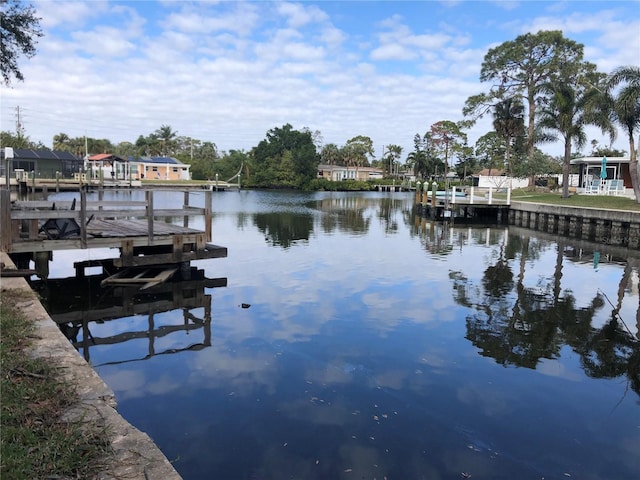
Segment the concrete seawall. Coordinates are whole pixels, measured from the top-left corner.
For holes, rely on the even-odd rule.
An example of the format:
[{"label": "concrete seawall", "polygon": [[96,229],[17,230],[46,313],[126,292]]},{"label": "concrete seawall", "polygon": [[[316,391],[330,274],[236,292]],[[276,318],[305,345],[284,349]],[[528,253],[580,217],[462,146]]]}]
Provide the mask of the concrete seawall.
[{"label": "concrete seawall", "polygon": [[568,237],[621,246],[636,249],[640,248],[640,212],[621,210],[606,210],[594,208],[562,206],[538,203],[512,201],[509,210],[509,224]]},{"label": "concrete seawall", "polygon": [[[106,468],[102,471],[95,473],[95,478],[102,480],[147,480],[152,479],[177,480],[182,479],[172,465],[148,435],[134,427],[116,411],[117,404],[114,393],[74,348],[45,310],[25,279],[19,278],[3,277],[0,281],[0,295],[11,295],[18,298],[17,306],[27,318],[33,319],[36,329],[33,341],[33,357],[42,358],[58,368],[61,378],[75,386],[80,401],[65,413],[65,419],[71,422],[84,422],[107,427],[110,435],[113,455],[105,461]],[[8,268],[14,268],[13,262],[4,252],[0,252],[0,261]]]}]

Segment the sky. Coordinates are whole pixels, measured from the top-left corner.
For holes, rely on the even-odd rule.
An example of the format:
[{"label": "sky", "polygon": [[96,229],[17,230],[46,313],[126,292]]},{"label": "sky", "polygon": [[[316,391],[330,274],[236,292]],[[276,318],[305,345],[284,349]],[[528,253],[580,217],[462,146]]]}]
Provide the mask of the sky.
[{"label": "sky", "polygon": [[[488,50],[527,32],[561,30],[565,37],[585,45],[585,58],[607,73],[622,65],[640,66],[640,1],[311,1],[295,2],[245,1],[33,1],[45,36],[38,40],[36,57],[20,60],[19,66],[26,80],[0,87],[0,130],[15,132],[18,115],[25,134],[51,148],[53,136],[61,132],[73,137],[107,138],[115,144],[145,136],[167,124],[179,135],[215,143],[220,151],[249,150],[263,140],[269,130],[289,123],[296,129],[319,131],[321,144],[334,143],[341,146],[358,134],[372,138],[377,159],[389,143],[403,146],[403,160],[412,149],[414,134],[423,134],[439,120],[462,121],[462,107],[469,96],[488,91],[490,86],[479,81],[481,63]],[[470,145],[492,128],[488,117],[467,132]],[[546,154],[561,155],[563,148],[559,142],[539,146]],[[609,140],[596,129],[587,130],[588,137],[607,147]],[[613,147],[629,150],[625,134],[621,130]]]}]

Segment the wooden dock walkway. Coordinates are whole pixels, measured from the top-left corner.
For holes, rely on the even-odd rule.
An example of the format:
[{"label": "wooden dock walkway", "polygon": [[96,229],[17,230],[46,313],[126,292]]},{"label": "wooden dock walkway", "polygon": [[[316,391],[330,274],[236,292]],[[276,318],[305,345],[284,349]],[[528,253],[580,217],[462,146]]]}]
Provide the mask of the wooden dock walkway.
[{"label": "wooden dock walkway", "polygon": [[506,200],[494,198],[492,188],[486,194],[476,195],[476,190],[472,186],[465,195],[454,187],[450,191],[444,192],[422,191],[416,190],[416,209],[418,214],[435,219],[448,219],[452,218],[468,221],[478,219],[482,221],[493,219],[503,223],[507,221],[510,203],[510,191],[508,191]]},{"label": "wooden dock walkway", "polygon": [[[212,238],[211,224],[212,216],[211,202],[212,193],[209,189],[198,193],[205,196],[204,207],[196,207],[189,205],[190,192],[184,192],[184,205],[174,209],[154,209],[154,190],[146,190],[144,201],[104,201],[101,194],[98,201],[88,202],[85,190],[80,190],[79,209],[75,202],[45,201],[10,201],[10,191],[0,189],[0,249],[8,253],[21,268],[31,259],[44,258],[54,250],[65,250],[99,248],[119,248],[120,258],[111,259],[114,266],[118,268],[170,264],[182,264],[199,259],[227,257],[227,248],[210,243]],[[189,218],[198,216],[204,217],[204,231],[189,227]],[[174,223],[176,218],[183,220],[181,225]]]}]

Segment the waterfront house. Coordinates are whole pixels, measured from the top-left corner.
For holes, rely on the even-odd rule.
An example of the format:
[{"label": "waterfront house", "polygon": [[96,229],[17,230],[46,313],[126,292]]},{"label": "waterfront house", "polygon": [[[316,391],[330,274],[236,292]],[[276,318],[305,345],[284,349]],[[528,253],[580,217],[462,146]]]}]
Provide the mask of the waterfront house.
[{"label": "waterfront house", "polygon": [[140,176],[140,179],[155,180],[191,180],[190,165],[182,163],[178,159],[171,157],[141,157],[137,159],[130,159],[132,170],[136,169]]},{"label": "waterfront house", "polygon": [[512,188],[526,188],[529,184],[529,178],[510,178],[503,169],[493,169],[484,169],[477,173],[472,175],[473,186],[481,188],[503,189]]},{"label": "waterfront house", "polygon": [[577,193],[591,193],[609,195],[618,195],[633,196],[633,189],[629,167],[630,157],[605,157],[607,162],[604,162],[605,171],[603,173],[603,157],[582,157],[571,160],[571,165],[578,166],[578,180]]},{"label": "waterfront house", "polygon": [[330,181],[353,180],[366,181],[374,179],[381,179],[383,176],[383,170],[375,167],[357,167],[353,166],[349,167],[340,165],[335,165],[319,164],[317,178],[323,178]]},{"label": "waterfront house", "polygon": [[104,153],[89,156],[84,164],[89,177],[93,180],[128,180],[131,172],[131,180],[138,180],[138,175],[137,171],[130,170],[131,166],[129,160],[113,154]]},{"label": "waterfront house", "polygon": [[[83,169],[83,162],[81,158],[68,152],[64,151],[44,149],[16,149],[2,148],[0,151],[1,158],[0,165],[1,163],[0,171],[5,184],[6,182],[5,171],[8,167],[9,177],[14,182],[19,175],[21,181],[25,180],[32,175],[36,178],[56,178],[56,171],[61,178],[71,178]],[[5,153],[13,152],[10,154],[5,159]]]}]

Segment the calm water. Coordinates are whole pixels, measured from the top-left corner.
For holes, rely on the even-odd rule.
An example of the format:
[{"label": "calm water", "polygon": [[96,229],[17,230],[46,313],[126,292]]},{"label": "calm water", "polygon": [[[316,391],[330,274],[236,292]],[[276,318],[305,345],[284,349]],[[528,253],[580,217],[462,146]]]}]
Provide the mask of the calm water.
[{"label": "calm water", "polygon": [[[443,226],[413,216],[411,194],[373,193],[369,194],[222,192],[214,194],[213,243],[229,247],[229,257],[193,263],[209,278],[219,279],[214,287],[199,283],[179,295],[188,306],[170,309],[167,293],[134,298],[115,292],[128,305],[122,318],[92,324],[75,334],[77,340],[93,344],[82,352],[116,393],[121,414],[152,437],[185,479],[455,479],[470,475],[475,479],[640,479],[640,346],[634,340],[638,332],[638,259],[557,243],[522,228]],[[78,253],[54,253],[53,277],[71,276]],[[75,294],[78,301],[107,312],[105,290],[93,284],[90,293]],[[183,195],[166,193],[155,205],[180,203]],[[88,257],[113,256],[92,250]],[[151,315],[142,306],[151,305]]]}]

